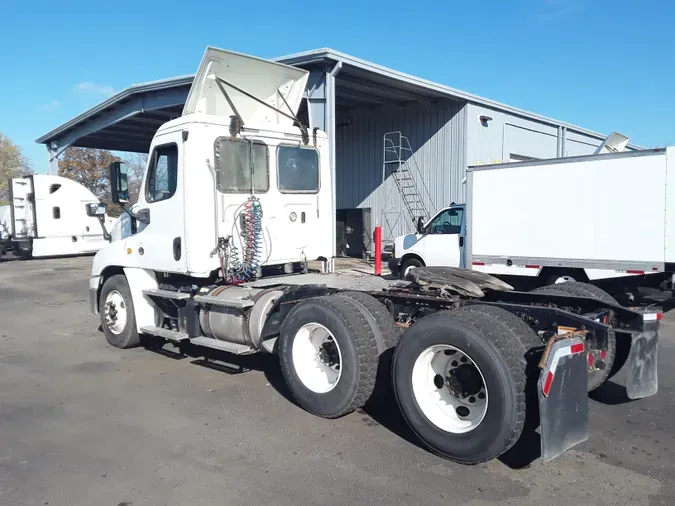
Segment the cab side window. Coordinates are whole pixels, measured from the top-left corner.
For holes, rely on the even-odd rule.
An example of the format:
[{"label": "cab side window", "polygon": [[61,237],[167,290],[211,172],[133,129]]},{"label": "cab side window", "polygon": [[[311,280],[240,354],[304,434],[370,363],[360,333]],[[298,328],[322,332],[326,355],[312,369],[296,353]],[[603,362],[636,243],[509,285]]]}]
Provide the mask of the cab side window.
[{"label": "cab side window", "polygon": [[461,231],[463,216],[463,209],[459,208],[454,208],[452,209],[447,209],[443,211],[430,222],[427,232],[429,234],[459,234]]},{"label": "cab side window", "polygon": [[148,172],[146,188],[146,198],[147,202],[157,202],[171,198],[176,193],[177,183],[178,161],[178,148],[176,144],[167,144],[155,148],[152,155]]}]

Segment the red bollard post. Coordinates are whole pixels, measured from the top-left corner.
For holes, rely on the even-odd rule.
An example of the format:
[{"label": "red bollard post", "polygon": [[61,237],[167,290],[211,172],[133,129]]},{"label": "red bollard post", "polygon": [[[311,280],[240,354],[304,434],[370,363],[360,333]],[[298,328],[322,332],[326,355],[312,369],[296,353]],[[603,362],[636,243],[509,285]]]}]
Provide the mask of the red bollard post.
[{"label": "red bollard post", "polygon": [[382,229],[379,225],[375,227],[374,233],[375,251],[375,275],[380,276],[382,269]]}]

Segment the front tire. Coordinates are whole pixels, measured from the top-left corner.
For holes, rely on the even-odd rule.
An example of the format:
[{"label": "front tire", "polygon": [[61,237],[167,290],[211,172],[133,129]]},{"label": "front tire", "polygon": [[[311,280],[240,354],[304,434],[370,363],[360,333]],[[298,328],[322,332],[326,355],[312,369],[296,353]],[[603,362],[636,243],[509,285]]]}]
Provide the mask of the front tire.
[{"label": "front tire", "polygon": [[122,349],[134,348],[140,345],[140,338],[136,328],[133,302],[127,280],[124,275],[118,274],[107,279],[102,287],[99,298],[99,308],[101,324],[106,339],[110,345]]},{"label": "front tire", "polygon": [[336,296],[327,296],[299,302],[287,315],[282,326],[279,339],[279,355],[282,373],[290,392],[301,407],[312,413],[325,418],[337,418],[362,407],[373,394],[378,364],[378,352],[373,332],[367,320],[357,306],[351,300]]},{"label": "front tire", "polygon": [[424,266],[424,264],[420,259],[414,258],[409,258],[402,262],[399,274],[401,279],[405,280],[411,269]]},{"label": "front tire", "polygon": [[444,311],[423,318],[405,332],[395,351],[393,366],[393,384],[399,406],[407,423],[425,445],[434,452],[448,459],[465,464],[475,464],[496,458],[512,447],[518,439],[523,429],[526,412],[526,361],[523,355],[524,344],[516,333],[501,325],[490,315],[466,311]]}]

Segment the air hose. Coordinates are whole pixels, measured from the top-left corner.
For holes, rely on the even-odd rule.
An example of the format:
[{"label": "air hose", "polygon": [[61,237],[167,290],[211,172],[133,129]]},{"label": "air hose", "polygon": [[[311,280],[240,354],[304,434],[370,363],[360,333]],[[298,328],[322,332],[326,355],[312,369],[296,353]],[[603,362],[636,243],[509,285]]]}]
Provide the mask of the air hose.
[{"label": "air hose", "polygon": [[252,196],[242,205],[240,214],[234,216],[235,222],[239,219],[242,224],[240,232],[240,237],[243,253],[241,260],[238,250],[233,241],[230,245],[230,259],[226,282],[230,284],[241,284],[254,278],[261,263],[263,244],[263,226],[262,221],[263,213],[261,203],[256,197]]}]

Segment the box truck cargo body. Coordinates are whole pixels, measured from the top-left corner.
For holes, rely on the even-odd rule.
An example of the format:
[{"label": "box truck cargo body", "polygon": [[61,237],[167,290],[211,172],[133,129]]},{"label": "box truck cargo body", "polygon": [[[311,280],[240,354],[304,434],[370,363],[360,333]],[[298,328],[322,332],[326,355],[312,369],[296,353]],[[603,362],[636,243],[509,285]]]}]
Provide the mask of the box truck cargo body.
[{"label": "box truck cargo body", "polygon": [[453,205],[440,211],[413,236],[404,236],[397,241],[392,268],[402,274],[411,262],[427,265],[470,266],[475,270],[498,275],[538,277],[543,285],[570,279],[595,280],[655,274],[662,276],[675,269],[675,147],[659,149],[469,167],[467,174],[467,205]]}]

